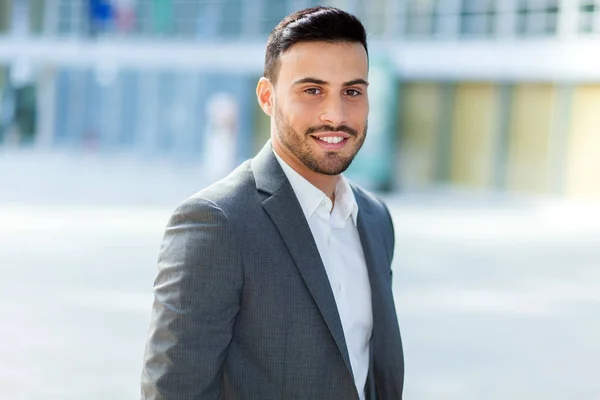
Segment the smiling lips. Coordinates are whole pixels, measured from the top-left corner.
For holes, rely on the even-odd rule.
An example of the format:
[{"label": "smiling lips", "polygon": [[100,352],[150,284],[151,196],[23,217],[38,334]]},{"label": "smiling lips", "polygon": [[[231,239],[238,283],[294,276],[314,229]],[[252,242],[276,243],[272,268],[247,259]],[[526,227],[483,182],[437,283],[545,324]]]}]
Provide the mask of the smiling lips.
[{"label": "smiling lips", "polygon": [[342,137],[321,137],[323,138],[318,138],[318,139],[331,144],[335,144],[339,143],[345,139]]},{"label": "smiling lips", "polygon": [[323,148],[327,150],[338,150],[342,149],[348,140],[348,138],[351,136],[342,132],[329,132],[312,136],[318,145]]}]

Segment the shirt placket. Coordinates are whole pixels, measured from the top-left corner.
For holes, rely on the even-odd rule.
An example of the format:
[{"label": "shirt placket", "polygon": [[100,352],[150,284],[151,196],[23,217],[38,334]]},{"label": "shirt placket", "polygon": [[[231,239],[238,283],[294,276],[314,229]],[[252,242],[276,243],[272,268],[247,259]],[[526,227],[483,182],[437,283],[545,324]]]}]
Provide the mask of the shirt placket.
[{"label": "shirt placket", "polygon": [[324,233],[327,253],[326,255],[327,259],[327,264],[328,274],[330,278],[333,293],[337,303],[340,304],[340,289],[341,289],[339,277],[339,272],[336,265],[333,244],[332,214],[331,216],[332,206],[330,201],[326,197],[321,203],[319,212],[322,219]]}]

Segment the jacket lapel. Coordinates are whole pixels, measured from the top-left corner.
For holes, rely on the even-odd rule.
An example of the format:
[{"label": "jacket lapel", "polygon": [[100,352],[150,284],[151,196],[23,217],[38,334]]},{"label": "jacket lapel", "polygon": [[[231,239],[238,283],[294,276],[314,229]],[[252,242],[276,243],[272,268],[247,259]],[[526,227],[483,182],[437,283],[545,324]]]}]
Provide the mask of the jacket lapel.
[{"label": "jacket lapel", "polygon": [[354,190],[359,208],[358,230],[367,266],[371,286],[372,300],[373,330],[371,340],[371,362],[368,382],[375,387],[370,389],[370,399],[402,399],[403,374],[402,347],[390,282],[389,260],[387,256],[382,234],[375,214],[366,197],[358,191]]},{"label": "jacket lapel", "polygon": [[386,328],[382,326],[386,320],[385,312],[386,308],[382,295],[388,291],[384,288],[385,280],[380,271],[384,271],[379,264],[386,264],[384,257],[380,257],[385,253],[385,249],[381,248],[382,239],[379,236],[380,228],[377,227],[370,204],[359,191],[354,190],[359,209],[358,219],[357,223],[359,235],[363,250],[368,271],[371,289],[372,305],[373,329],[371,338],[370,363],[369,374],[367,380],[367,391],[369,399],[377,399],[377,392],[381,392],[381,388],[377,388],[377,358],[383,355],[376,354],[375,350],[382,339],[382,334]]},{"label": "jacket lapel", "polygon": [[252,166],[258,190],[265,192],[269,196],[261,203],[281,235],[307,287],[315,301],[325,321],[342,356],[349,373],[353,377],[349,356],[342,326],[337,307],[325,269],[309,226],[295,194],[288,180],[272,152],[270,140],[257,156],[252,160]]}]

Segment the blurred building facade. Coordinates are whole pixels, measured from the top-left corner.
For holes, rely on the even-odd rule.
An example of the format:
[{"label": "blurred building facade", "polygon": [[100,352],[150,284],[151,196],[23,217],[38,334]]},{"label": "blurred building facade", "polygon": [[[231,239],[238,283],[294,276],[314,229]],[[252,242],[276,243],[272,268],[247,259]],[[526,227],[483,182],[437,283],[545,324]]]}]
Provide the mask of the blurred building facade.
[{"label": "blurred building facade", "polygon": [[[386,148],[393,149],[391,187],[420,188],[441,184],[600,199],[600,0],[328,0],[319,2],[311,0],[0,0],[0,139],[4,145],[25,144],[46,147],[166,154],[191,158],[200,157],[215,148],[208,139],[216,126],[236,139],[228,141],[237,161],[250,157],[268,136],[268,121],[256,104],[253,87],[261,75],[266,37],[277,22],[291,11],[317,4],[337,6],[360,16],[369,31],[371,55],[387,60],[397,78],[388,80],[397,95],[384,97],[393,109],[385,136]],[[211,110],[224,96],[235,101],[223,120],[215,121]]]}]

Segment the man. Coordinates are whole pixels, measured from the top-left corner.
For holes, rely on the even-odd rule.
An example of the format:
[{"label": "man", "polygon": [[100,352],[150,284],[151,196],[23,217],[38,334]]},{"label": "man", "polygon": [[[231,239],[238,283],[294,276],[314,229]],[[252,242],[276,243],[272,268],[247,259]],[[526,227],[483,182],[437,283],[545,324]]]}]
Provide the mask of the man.
[{"label": "man", "polygon": [[271,140],[254,159],[246,162],[223,180],[203,190],[179,206],[168,223],[159,258],[151,325],[142,378],[143,399],[370,399],[401,400],[404,370],[402,347],[391,287],[391,266],[394,243],[393,225],[386,206],[376,198],[350,183],[340,174],[347,168],[365,140],[368,110],[368,57],[365,31],[358,19],[336,8],[314,7],[287,16],[269,35],[263,76],[257,84],[259,106],[271,117]]}]

